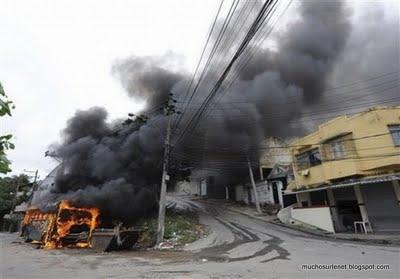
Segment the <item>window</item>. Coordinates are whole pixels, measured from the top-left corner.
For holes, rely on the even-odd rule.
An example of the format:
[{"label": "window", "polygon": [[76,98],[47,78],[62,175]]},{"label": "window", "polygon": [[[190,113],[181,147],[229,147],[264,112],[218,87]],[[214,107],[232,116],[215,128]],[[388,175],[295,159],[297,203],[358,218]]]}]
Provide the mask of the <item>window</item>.
[{"label": "window", "polygon": [[327,161],[355,157],[357,156],[357,152],[352,133],[350,132],[348,133],[343,133],[333,138],[328,139],[324,142],[322,147],[323,153],[323,159]]},{"label": "window", "polygon": [[264,179],[266,179],[270,173],[272,169],[273,168],[266,168],[262,167],[262,175]]},{"label": "window", "polygon": [[388,127],[393,141],[395,146],[400,146],[400,124],[396,125],[389,125]]},{"label": "window", "polygon": [[331,150],[333,159],[339,159],[344,157],[345,153],[344,147],[342,141],[342,139],[338,139],[331,141],[330,146],[331,144]]},{"label": "window", "polygon": [[319,148],[314,148],[316,149],[313,149],[308,152],[309,154],[310,165],[313,166],[321,164],[321,155],[318,149]]},{"label": "window", "polygon": [[315,148],[308,151],[296,155],[296,161],[298,169],[305,169],[311,166],[315,166],[320,164],[322,163],[321,156],[320,152],[318,148]]},{"label": "window", "polygon": [[306,152],[296,155],[296,162],[298,169],[304,169],[309,167],[309,163],[308,156],[307,152]]}]

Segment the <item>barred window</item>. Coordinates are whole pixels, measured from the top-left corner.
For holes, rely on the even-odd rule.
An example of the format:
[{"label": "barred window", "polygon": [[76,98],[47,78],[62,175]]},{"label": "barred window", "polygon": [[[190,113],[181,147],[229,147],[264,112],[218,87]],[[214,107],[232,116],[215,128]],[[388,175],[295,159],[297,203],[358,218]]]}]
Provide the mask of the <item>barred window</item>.
[{"label": "barred window", "polygon": [[321,155],[318,149],[319,148],[316,148],[309,151],[309,155],[310,165],[313,166],[321,164]]},{"label": "barred window", "polygon": [[339,139],[331,141],[331,145],[332,157],[335,159],[339,159],[344,157],[345,156],[345,152],[343,142],[342,143],[343,139],[341,138],[339,138]]},{"label": "barred window", "polygon": [[304,169],[309,167],[310,166],[308,158],[308,156],[307,152],[303,152],[305,153],[301,153],[297,155],[296,156],[296,162],[298,169]]},{"label": "barred window", "polygon": [[315,148],[296,155],[296,164],[298,169],[305,169],[309,167],[318,165],[322,163],[321,156],[320,152],[318,148]]}]

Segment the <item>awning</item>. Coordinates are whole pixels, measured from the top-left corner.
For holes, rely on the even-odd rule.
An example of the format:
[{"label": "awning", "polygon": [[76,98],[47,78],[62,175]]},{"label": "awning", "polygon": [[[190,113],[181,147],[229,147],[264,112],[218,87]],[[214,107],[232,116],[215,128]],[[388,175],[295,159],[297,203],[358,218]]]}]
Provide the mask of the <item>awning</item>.
[{"label": "awning", "polygon": [[340,188],[352,186],[357,185],[373,184],[376,183],[392,181],[396,180],[400,180],[400,174],[390,174],[392,175],[388,175],[375,177],[360,179],[353,179],[353,180],[340,183],[327,185],[325,186],[302,190],[290,192],[288,193],[284,193],[284,195],[288,195],[301,193],[318,191],[325,190],[329,188],[333,189],[336,188]]}]

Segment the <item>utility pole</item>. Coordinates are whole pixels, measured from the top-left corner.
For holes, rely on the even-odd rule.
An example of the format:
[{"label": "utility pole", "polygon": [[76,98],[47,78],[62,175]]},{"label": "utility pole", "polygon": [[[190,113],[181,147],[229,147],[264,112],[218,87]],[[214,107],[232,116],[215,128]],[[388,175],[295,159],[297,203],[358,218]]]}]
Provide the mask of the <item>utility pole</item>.
[{"label": "utility pole", "polygon": [[15,194],[12,205],[12,211],[13,213],[17,204],[18,192],[19,192],[20,184],[20,180],[18,176],[15,189]]},{"label": "utility pole", "polygon": [[[27,170],[24,169],[24,172],[31,173],[35,172],[34,178],[34,182],[33,180],[32,186],[31,193],[27,203],[29,208],[30,204],[31,205],[34,193],[38,188],[38,184],[37,186],[36,184],[38,177],[38,170],[35,171]],[[32,177],[31,175],[30,177]]]},{"label": "utility pole", "polygon": [[254,178],[252,169],[251,164],[248,156],[247,158],[248,166],[250,178],[254,194],[255,203],[256,207],[258,213],[262,213],[261,210],[259,202],[258,194],[257,191]]},{"label": "utility pole", "polygon": [[158,226],[157,233],[157,241],[156,245],[160,245],[162,242],[164,237],[165,225],[166,198],[167,186],[167,182],[169,179],[168,171],[169,155],[170,146],[171,124],[171,115],[176,113],[181,114],[175,110],[175,106],[170,101],[177,102],[172,99],[172,94],[169,94],[169,98],[166,103],[165,112],[167,116],[168,120],[167,125],[166,136],[164,144],[163,170],[162,176],[159,204]]},{"label": "utility pole", "polygon": [[37,190],[37,186],[36,184],[38,176],[38,170],[35,171],[34,180],[32,184],[32,192],[36,190]]}]

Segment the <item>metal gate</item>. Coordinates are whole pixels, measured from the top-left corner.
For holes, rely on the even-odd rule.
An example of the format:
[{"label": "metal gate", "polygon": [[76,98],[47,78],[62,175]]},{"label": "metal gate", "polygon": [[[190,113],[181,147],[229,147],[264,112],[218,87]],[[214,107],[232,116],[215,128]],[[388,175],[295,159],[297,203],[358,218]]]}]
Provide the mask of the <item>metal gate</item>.
[{"label": "metal gate", "polygon": [[374,230],[378,232],[385,232],[400,231],[400,207],[397,202],[392,182],[383,182],[381,183],[371,184],[360,187],[365,199],[366,207],[369,218]]}]

